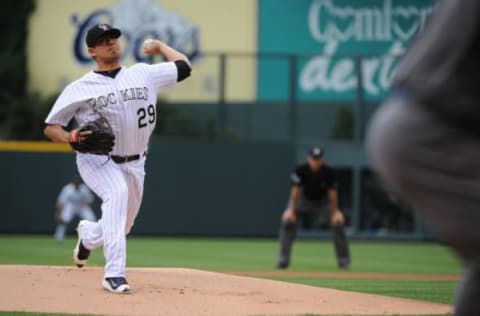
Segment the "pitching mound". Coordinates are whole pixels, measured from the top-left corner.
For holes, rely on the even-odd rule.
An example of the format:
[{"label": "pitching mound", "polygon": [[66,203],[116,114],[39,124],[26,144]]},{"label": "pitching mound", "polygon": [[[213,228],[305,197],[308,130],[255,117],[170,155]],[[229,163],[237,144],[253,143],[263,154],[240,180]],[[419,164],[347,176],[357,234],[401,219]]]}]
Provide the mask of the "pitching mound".
[{"label": "pitching mound", "polygon": [[108,315],[136,315],[140,316],[157,315],[273,315],[324,314],[356,314],[360,315],[397,314],[438,314],[451,312],[451,307],[448,305],[335,290],[219,273],[188,269],[144,268],[128,268],[128,280],[132,287],[132,293],[125,295],[114,294],[104,291],[101,286],[103,270],[99,268],[78,269],[74,268],[39,266],[13,266],[5,265],[0,267],[0,279],[2,283],[0,290],[0,311],[22,311],[76,313]]}]

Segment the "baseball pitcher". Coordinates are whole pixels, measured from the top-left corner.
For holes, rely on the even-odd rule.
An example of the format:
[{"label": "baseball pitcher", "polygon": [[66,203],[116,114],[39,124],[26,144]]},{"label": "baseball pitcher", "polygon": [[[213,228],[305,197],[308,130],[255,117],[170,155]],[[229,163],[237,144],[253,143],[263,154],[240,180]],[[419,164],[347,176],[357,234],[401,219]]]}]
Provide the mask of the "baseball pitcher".
[{"label": "baseball pitcher", "polygon": [[[45,135],[55,142],[68,143],[77,151],[76,161],[79,172],[84,181],[102,200],[102,213],[100,221],[81,220],[77,228],[78,241],[73,253],[73,261],[79,268],[86,264],[91,251],[103,245],[105,260],[104,276],[102,284],[106,290],[116,293],[130,293],[130,287],[126,279],[126,235],[130,232],[141,205],[149,140],[157,120],[156,111],[157,94],[171,87],[190,76],[191,66],[187,57],[159,40],[149,40],[144,43],[143,50],[146,55],[162,55],[167,61],[152,65],[137,63],[130,67],[120,66],[121,48],[118,40],[122,31],[107,24],[98,24],[89,29],[86,38],[87,51],[96,62],[96,68],[70,84],[64,89],[56,101],[46,119]],[[80,126],[70,131],[64,130],[73,117]]]}]

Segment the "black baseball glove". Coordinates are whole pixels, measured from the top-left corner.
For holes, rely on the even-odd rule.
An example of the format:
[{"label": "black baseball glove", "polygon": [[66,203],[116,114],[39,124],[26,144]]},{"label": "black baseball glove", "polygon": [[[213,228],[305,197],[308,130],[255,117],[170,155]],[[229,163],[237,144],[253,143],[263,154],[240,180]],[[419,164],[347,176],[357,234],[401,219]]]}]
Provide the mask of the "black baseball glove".
[{"label": "black baseball glove", "polygon": [[101,117],[93,121],[88,122],[78,128],[71,131],[69,137],[69,142],[72,148],[77,151],[83,153],[87,153],[99,155],[108,155],[108,153],[112,151],[115,137],[109,123],[105,118]]}]

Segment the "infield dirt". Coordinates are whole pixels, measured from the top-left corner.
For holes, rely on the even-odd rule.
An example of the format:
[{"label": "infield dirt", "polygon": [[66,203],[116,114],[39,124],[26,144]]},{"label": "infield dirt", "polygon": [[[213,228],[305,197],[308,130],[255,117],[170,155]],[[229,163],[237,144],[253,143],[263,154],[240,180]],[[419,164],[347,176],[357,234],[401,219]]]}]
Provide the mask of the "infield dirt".
[{"label": "infield dirt", "polygon": [[164,315],[279,315],[324,314],[384,315],[399,314],[408,315],[449,313],[452,309],[450,305],[329,289],[222,273],[180,268],[128,268],[127,278],[132,287],[132,294],[114,294],[104,291],[101,286],[103,269],[95,267],[82,269],[51,266],[34,266],[0,265],[0,279],[2,283],[0,290],[0,311],[17,311],[73,313],[104,315],[130,315],[135,316]]}]

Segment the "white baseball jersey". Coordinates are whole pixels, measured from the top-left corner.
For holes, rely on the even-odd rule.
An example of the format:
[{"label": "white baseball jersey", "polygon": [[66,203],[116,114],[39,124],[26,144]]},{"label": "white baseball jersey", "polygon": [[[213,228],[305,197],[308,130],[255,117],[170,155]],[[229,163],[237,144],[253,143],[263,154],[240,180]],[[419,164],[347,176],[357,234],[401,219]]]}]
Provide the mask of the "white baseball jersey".
[{"label": "white baseball jersey", "polygon": [[45,121],[48,124],[59,124],[66,127],[74,116],[79,125],[98,118],[94,111],[97,111],[109,121],[115,136],[115,145],[111,154],[113,155],[126,156],[140,154],[147,150],[149,139],[155,126],[156,118],[156,107],[157,95],[160,91],[174,86],[177,81],[177,69],[174,62],[166,62],[153,65],[149,65],[141,63],[136,64],[131,67],[122,67],[114,79],[91,71],[66,87],[58,98]]},{"label": "white baseball jersey", "polygon": [[73,182],[64,186],[61,191],[57,200],[57,203],[61,205],[62,208],[59,217],[60,221],[57,225],[55,232],[55,239],[59,241],[63,240],[65,235],[68,222],[69,224],[75,215],[82,219],[86,219],[91,221],[95,221],[96,217],[90,205],[93,201],[94,197],[92,193],[85,184],[80,184],[77,190]]},{"label": "white baseball jersey", "polygon": [[84,206],[92,203],[94,198],[91,192],[85,184],[80,184],[80,185],[77,191],[74,184],[70,183],[63,187],[60,193],[57,201],[64,206],[67,205],[71,205],[72,208],[79,209]]},{"label": "white baseball jersey", "polygon": [[[57,200],[57,201],[62,207],[60,217],[62,224],[68,223],[72,220],[75,215],[79,216],[80,218],[95,221],[96,217],[90,205],[94,201],[94,197],[92,193],[89,189],[85,184],[80,184],[78,191],[75,187],[75,185],[70,183],[64,186]],[[65,227],[63,227],[61,232],[58,233],[61,235],[58,239],[62,239],[65,232]]]},{"label": "white baseball jersey", "polygon": [[92,71],[66,87],[57,100],[45,121],[48,124],[59,124],[66,127],[73,117],[80,124],[99,118],[96,111],[110,122],[115,136],[115,145],[111,154],[119,156],[130,156],[140,154],[139,159],[119,164],[100,155],[77,153],[77,166],[82,179],[102,200],[102,218],[97,222],[85,220],[80,222],[78,232],[84,246],[91,251],[103,245],[105,260],[105,277],[125,277],[126,267],[126,237],[133,225],[141,205],[145,172],[144,168],[146,157],[141,154],[147,151],[148,143],[156,122],[156,107],[157,94],[163,90],[174,86],[177,81],[178,71],[174,62],[165,62],[153,65],[149,65],[140,63],[128,68],[124,67],[112,78]]}]

